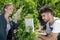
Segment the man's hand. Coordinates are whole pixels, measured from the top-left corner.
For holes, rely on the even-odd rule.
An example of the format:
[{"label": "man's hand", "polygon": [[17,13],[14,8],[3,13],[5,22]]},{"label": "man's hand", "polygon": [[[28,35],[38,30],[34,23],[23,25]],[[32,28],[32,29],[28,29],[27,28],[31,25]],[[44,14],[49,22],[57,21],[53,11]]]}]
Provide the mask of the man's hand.
[{"label": "man's hand", "polygon": [[40,32],[44,33],[44,30],[37,29],[39,30],[35,30],[35,32]]},{"label": "man's hand", "polygon": [[39,38],[42,38],[44,40],[56,40],[56,39],[58,35],[58,33],[52,33],[51,36],[49,36],[39,35]]}]

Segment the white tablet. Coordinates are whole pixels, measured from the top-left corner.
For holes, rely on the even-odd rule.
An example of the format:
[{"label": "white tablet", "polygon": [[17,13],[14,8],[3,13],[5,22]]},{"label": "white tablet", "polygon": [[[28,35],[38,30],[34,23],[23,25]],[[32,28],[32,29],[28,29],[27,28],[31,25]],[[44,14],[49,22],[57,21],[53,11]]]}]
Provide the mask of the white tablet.
[{"label": "white tablet", "polygon": [[29,32],[29,28],[31,27],[32,28],[32,32],[34,32],[34,25],[33,18],[25,18],[25,19],[26,31]]}]

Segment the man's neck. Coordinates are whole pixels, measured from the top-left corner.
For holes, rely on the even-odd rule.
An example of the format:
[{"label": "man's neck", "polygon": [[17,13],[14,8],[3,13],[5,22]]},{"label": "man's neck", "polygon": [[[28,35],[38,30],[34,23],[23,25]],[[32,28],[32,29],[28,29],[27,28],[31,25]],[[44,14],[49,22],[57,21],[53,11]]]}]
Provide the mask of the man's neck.
[{"label": "man's neck", "polygon": [[52,16],[49,21],[49,23],[51,26],[54,22],[54,17]]}]

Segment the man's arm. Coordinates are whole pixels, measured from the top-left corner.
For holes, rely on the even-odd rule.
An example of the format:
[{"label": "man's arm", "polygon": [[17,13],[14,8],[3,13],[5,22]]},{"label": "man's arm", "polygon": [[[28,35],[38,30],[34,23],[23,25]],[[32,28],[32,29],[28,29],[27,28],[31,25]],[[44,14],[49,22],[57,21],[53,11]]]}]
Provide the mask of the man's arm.
[{"label": "man's arm", "polygon": [[46,36],[42,35],[38,36],[44,40],[56,40],[56,39],[58,35],[58,33],[52,33],[51,36]]}]

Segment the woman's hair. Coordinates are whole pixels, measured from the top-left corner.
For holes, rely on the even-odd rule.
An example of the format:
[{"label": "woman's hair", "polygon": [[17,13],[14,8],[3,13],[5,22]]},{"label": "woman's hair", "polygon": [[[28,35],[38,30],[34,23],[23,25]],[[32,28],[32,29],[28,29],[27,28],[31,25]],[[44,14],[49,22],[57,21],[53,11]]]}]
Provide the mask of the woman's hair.
[{"label": "woman's hair", "polygon": [[14,4],[10,3],[8,3],[4,5],[2,11],[4,13],[5,13],[5,9],[9,8],[7,7]]}]

